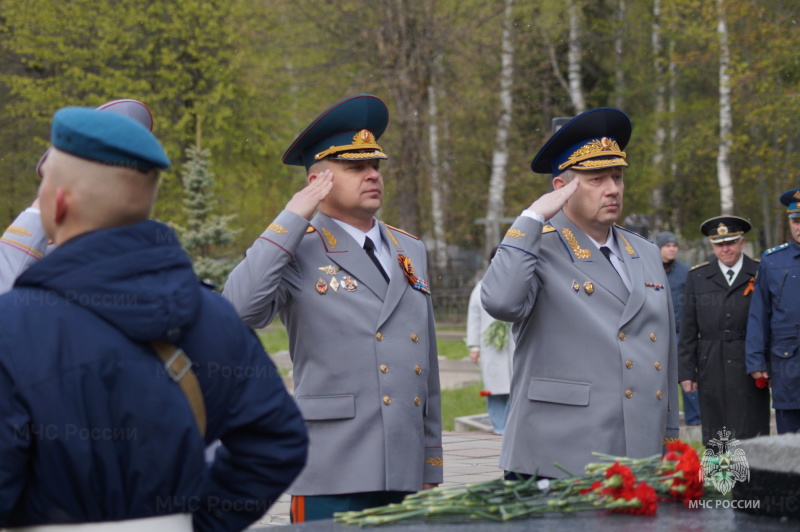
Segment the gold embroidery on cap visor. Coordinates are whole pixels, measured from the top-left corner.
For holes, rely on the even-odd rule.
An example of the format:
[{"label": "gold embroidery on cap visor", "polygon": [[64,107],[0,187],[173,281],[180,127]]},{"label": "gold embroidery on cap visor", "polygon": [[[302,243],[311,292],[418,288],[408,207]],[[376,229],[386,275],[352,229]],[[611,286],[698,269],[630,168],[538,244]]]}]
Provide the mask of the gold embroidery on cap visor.
[{"label": "gold embroidery on cap visor", "polygon": [[364,129],[354,135],[352,144],[340,146],[332,146],[326,150],[315,155],[315,160],[318,161],[326,157],[334,155],[338,158],[351,159],[373,159],[378,158],[385,159],[389,158],[386,154],[382,152],[382,148],[376,143],[373,133],[368,130]]},{"label": "gold embroidery on cap visor", "polygon": [[[563,163],[557,168],[561,171],[569,167],[579,170],[587,170],[620,166],[627,167],[628,165],[625,159],[626,153],[622,151],[616,141],[606,137],[602,137],[604,138],[592,140],[577,150]],[[598,157],[605,157],[602,159],[595,159]]]},{"label": "gold embroidery on cap visor", "polygon": [[708,239],[713,243],[718,240],[723,239],[726,241],[730,240],[734,240],[739,236],[743,235],[743,232],[730,232],[729,228],[723,223],[720,223],[716,229],[716,234],[709,235]]}]

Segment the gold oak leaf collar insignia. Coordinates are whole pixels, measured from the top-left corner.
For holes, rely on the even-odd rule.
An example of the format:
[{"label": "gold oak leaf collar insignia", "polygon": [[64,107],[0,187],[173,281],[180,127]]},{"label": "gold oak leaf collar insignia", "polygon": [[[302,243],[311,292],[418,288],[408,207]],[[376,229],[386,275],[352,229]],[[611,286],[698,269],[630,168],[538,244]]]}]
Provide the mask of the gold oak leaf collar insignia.
[{"label": "gold oak leaf collar insignia", "polygon": [[321,228],[321,230],[328,243],[331,250],[335,249],[336,246],[338,242],[336,238],[327,230],[325,228]]},{"label": "gold oak leaf collar insignia", "polygon": [[586,259],[591,258],[592,254],[591,250],[581,248],[576,238],[572,232],[569,228],[563,228],[562,233],[575,256],[581,259]]}]

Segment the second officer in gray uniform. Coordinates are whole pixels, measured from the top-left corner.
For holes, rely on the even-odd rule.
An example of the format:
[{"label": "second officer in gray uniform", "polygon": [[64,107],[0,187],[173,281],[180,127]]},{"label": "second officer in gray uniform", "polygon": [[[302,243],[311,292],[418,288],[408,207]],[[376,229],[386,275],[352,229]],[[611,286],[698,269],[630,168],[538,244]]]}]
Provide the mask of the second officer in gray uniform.
[{"label": "second officer in gray uniform", "polygon": [[538,199],[512,224],[482,282],[482,304],[494,318],[511,322],[516,342],[509,414],[499,465],[514,474],[565,477],[565,472],[553,463],[557,462],[573,474],[582,474],[584,465],[595,460],[592,451],[640,458],[660,453],[663,443],[678,436],[677,379],[674,317],[670,293],[658,249],[646,239],[614,225],[623,210],[623,168],[628,166],[624,149],[632,133],[629,118],[617,109],[599,108],[579,115],[553,135],[534,159],[532,169],[538,173],[552,173],[554,190]]},{"label": "second officer in gray uniform", "polygon": [[378,97],[360,94],[338,102],[315,119],[292,144],[283,157],[284,164],[306,166],[309,185],[297,193],[248,251],[245,259],[232,271],[223,292],[246,322],[255,328],[268,325],[277,313],[287,329],[294,372],[295,398],[310,431],[310,450],[306,468],[291,488],[293,522],[327,518],[335,511],[354,510],[400,500],[406,494],[442,482],[440,395],[436,341],[424,246],[419,239],[374,219],[383,199],[383,179],[378,166],[387,157],[376,142],[388,124],[388,108]]}]

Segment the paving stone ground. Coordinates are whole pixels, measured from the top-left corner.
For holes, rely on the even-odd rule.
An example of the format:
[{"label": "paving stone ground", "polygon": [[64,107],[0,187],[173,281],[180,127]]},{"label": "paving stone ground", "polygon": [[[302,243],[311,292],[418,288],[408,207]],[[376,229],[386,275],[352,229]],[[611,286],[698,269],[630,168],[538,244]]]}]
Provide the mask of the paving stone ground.
[{"label": "paving stone ground", "polygon": [[[498,463],[502,437],[494,434],[473,432],[443,432],[444,485],[457,485],[499,479],[502,475],[502,470],[498,467]],[[247,530],[261,530],[277,526],[289,524],[289,514],[290,498],[285,493],[261,520]]]}]

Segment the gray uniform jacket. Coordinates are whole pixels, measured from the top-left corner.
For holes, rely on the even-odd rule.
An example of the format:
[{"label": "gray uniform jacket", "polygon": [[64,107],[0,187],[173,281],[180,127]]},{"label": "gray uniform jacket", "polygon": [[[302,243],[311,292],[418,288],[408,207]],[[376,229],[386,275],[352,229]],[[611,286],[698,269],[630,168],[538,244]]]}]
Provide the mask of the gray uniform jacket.
[{"label": "gray uniform jacket", "polygon": [[48,250],[48,238],[44,231],[39,213],[26,210],[21,213],[5,231],[0,241],[0,294],[10,291],[18,277],[33,264],[42,258]]},{"label": "gray uniform jacket", "polygon": [[389,286],[364,251],[340,225],[320,212],[310,222],[291,212],[283,211],[247,252],[246,258],[232,271],[222,294],[229,299],[245,322],[254,327],[265,327],[277,313],[288,330],[295,388],[294,397],[305,419],[311,441],[307,466],[289,490],[292,495],[322,495],[374,491],[418,491],[427,483],[441,483],[443,478],[441,439],[440,391],[435,329],[430,295],[411,286],[399,263],[401,255],[410,259],[416,276],[427,281],[427,260],[424,245],[416,238],[379,222],[382,236],[396,258],[393,262]]},{"label": "gray uniform jacket", "polygon": [[613,231],[632,285],[630,293],[617,273],[587,236],[560,211],[547,225],[521,215],[507,233],[482,282],[482,303],[493,317],[511,322],[516,341],[509,416],[499,466],[508,471],[560,478],[567,474],[553,465],[555,461],[575,475],[582,474],[585,464],[598,460],[591,455],[592,451],[640,458],[661,453],[665,438],[678,438],[677,371],[674,317],[670,292],[657,247],[644,238],[615,226]]}]

